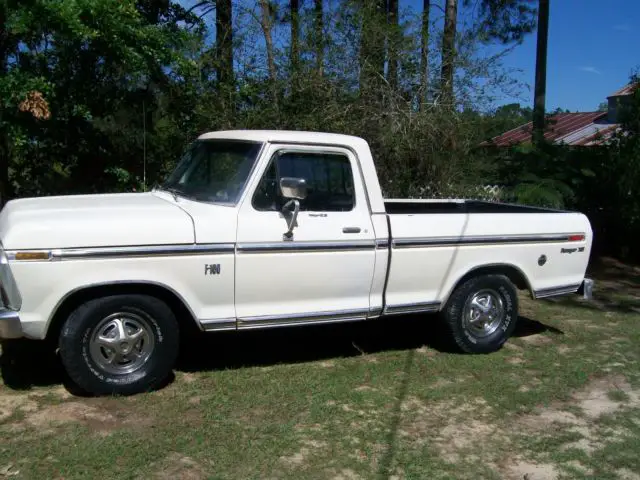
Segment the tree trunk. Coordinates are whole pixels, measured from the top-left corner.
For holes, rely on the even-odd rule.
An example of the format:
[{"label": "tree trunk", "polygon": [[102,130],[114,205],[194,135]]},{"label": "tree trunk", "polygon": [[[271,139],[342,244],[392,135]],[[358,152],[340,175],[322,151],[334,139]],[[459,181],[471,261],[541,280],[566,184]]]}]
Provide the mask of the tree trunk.
[{"label": "tree trunk", "polygon": [[428,64],[429,50],[429,32],[430,10],[430,0],[424,0],[423,3],[422,19],[421,38],[421,50],[420,73],[420,96],[419,103],[422,108],[428,100],[428,78],[429,68]]},{"label": "tree trunk", "polygon": [[[9,166],[10,158],[8,133],[4,123],[3,107],[0,103],[0,209],[10,199],[11,193],[9,178]],[[0,2],[0,76],[4,76],[7,71],[8,44],[6,25],[7,15],[6,2]]]},{"label": "tree trunk", "polygon": [[277,103],[276,86],[277,74],[275,62],[273,39],[272,38],[272,24],[273,22],[271,8],[269,0],[258,0],[261,8],[261,26],[264,35],[267,57],[267,63],[269,75],[269,80],[271,84],[273,97],[273,101]]},{"label": "tree trunk", "polygon": [[535,84],[534,101],[532,142],[536,145],[540,146],[544,141],[545,111],[546,83],[547,52],[548,36],[549,6],[549,0],[539,0],[537,42]]},{"label": "tree trunk", "polygon": [[375,90],[375,86],[380,85],[380,80],[384,78],[385,54],[385,31],[387,8],[386,0],[362,0],[361,3],[363,18],[360,49],[360,88],[362,93],[366,95]]},{"label": "tree trunk", "polygon": [[8,133],[3,124],[3,117],[1,109],[0,111],[0,209],[9,200],[11,199],[11,191],[9,179],[9,168],[10,158]]},{"label": "tree trunk", "polygon": [[314,41],[316,52],[316,69],[319,76],[323,76],[324,52],[324,30],[323,7],[323,0],[314,0]]},{"label": "tree trunk", "polygon": [[441,80],[441,102],[448,107],[453,107],[454,103],[453,87],[453,83],[455,60],[455,43],[457,20],[457,0],[446,0],[445,21],[443,34],[442,51]]},{"label": "tree trunk", "polygon": [[388,49],[389,64],[388,71],[388,81],[394,91],[398,88],[398,50],[400,46],[399,14],[399,0],[388,0],[388,22],[390,27]]},{"label": "tree trunk", "polygon": [[299,68],[299,0],[290,0],[291,26],[291,40],[290,63],[292,72],[297,73]]},{"label": "tree trunk", "polygon": [[232,16],[232,0],[217,0],[216,5],[216,44],[218,63],[218,79],[221,84],[230,85],[234,84],[233,57],[233,39]]}]

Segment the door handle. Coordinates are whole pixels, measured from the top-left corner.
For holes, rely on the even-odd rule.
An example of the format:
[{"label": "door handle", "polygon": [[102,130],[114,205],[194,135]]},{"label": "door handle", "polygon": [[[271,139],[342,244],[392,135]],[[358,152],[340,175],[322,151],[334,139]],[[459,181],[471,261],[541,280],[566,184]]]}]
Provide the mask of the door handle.
[{"label": "door handle", "polygon": [[362,232],[360,227],[344,227],[342,231],[343,231],[343,233],[349,234],[353,233],[353,234]]}]

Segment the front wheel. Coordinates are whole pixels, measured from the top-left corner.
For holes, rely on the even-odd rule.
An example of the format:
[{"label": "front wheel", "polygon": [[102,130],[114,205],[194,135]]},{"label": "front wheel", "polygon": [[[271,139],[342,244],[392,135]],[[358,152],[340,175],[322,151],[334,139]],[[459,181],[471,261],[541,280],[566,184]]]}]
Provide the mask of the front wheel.
[{"label": "front wheel", "polygon": [[456,345],[466,353],[487,353],[499,350],[514,331],[518,316],[518,301],[516,288],[506,276],[495,274],[473,277],[456,288],[446,305],[443,313],[446,325]]},{"label": "front wheel", "polygon": [[115,295],[88,301],[77,308],[65,322],[59,336],[60,357],[69,376],[82,390],[96,395],[109,394],[129,395],[157,388],[169,375],[177,357],[179,341],[178,326],[174,314],[166,304],[157,298],[145,295]]}]

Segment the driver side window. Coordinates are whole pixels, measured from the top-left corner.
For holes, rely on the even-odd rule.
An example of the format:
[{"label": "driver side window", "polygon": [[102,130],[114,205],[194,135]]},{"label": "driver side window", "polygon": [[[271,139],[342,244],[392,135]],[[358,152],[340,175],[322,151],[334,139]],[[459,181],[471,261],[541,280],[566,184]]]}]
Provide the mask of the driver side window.
[{"label": "driver side window", "polygon": [[282,152],[274,155],[257,188],[252,201],[254,208],[260,211],[279,211],[287,201],[280,195],[279,180],[283,177],[305,178],[308,193],[306,198],[300,202],[300,211],[351,211],[355,204],[355,193],[351,165],[349,159],[346,155],[338,153],[292,152]]}]

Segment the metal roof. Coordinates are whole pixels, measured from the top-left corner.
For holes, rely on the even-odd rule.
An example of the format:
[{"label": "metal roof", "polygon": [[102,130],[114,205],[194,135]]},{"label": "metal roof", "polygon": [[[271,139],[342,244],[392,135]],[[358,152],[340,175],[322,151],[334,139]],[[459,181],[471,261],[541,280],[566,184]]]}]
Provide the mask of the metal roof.
[{"label": "metal roof", "polygon": [[639,84],[630,83],[624,87],[608,96],[607,98],[630,95],[635,91],[635,89],[639,87]]},{"label": "metal roof", "polygon": [[[611,135],[618,124],[607,123],[607,112],[560,113],[553,115],[548,118],[544,134],[546,140],[553,143],[564,143],[570,145],[583,145],[601,143],[598,133]],[[532,121],[504,133],[482,143],[481,146],[497,146],[501,147],[530,142],[533,128]]]}]

